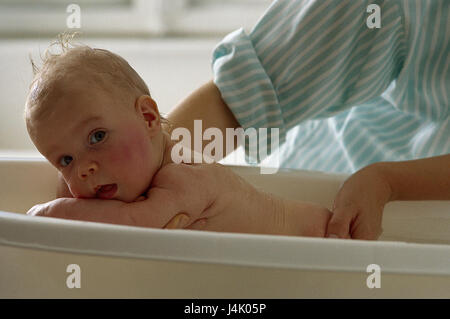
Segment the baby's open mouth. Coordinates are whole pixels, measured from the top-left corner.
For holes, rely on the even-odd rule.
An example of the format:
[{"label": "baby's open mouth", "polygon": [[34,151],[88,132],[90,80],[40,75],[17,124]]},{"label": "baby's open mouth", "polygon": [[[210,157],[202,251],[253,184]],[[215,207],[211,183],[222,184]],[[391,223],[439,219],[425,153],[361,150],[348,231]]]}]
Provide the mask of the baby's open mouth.
[{"label": "baby's open mouth", "polygon": [[95,188],[97,189],[96,193],[96,197],[98,198],[105,199],[110,199],[114,196],[117,191],[117,184],[108,184],[104,185],[98,186]]}]

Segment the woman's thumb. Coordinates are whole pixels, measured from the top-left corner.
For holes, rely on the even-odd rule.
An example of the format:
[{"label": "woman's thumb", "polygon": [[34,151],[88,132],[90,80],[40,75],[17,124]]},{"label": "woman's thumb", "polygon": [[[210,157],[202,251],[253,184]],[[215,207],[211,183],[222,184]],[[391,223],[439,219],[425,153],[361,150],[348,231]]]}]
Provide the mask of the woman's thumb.
[{"label": "woman's thumb", "polygon": [[187,214],[181,213],[171,219],[164,227],[166,229],[181,229],[185,227],[189,224],[189,217]]}]

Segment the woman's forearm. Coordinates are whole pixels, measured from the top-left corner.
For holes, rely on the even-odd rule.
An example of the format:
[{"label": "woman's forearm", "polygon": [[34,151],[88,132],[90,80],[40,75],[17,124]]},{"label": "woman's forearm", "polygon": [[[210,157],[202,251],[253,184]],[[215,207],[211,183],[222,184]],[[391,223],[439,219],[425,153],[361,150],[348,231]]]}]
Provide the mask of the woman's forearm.
[{"label": "woman's forearm", "polygon": [[[217,128],[221,130],[224,138],[226,137],[226,128],[236,128],[240,126],[233,114],[223,100],[219,91],[213,81],[209,81],[190,95],[171,111],[168,115],[168,119],[172,126],[167,131],[171,134],[172,130],[179,127],[187,128],[191,133],[191,145],[193,148],[194,142],[194,120],[202,120],[202,134],[208,128]],[[226,156],[226,144],[224,140],[223,156]],[[237,138],[235,138],[233,150],[237,148]],[[211,141],[203,140],[203,148]]]},{"label": "woman's forearm", "polygon": [[422,159],[398,162],[383,162],[375,164],[388,182],[391,188],[391,200],[450,200],[450,154]]}]

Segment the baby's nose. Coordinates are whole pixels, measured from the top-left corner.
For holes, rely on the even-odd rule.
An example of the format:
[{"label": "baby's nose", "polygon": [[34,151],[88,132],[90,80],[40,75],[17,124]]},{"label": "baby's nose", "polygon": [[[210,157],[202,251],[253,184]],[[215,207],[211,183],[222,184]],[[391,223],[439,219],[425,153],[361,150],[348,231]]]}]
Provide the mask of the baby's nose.
[{"label": "baby's nose", "polygon": [[98,165],[94,162],[90,162],[90,163],[84,165],[80,165],[78,173],[79,177],[79,178],[84,179],[88,178],[87,177],[96,173],[98,169]]}]

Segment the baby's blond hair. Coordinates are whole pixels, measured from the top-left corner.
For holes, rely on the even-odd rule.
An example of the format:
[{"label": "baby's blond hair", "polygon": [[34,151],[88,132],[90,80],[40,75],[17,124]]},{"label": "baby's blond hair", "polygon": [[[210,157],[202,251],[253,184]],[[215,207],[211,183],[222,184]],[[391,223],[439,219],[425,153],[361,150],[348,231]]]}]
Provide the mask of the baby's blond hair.
[{"label": "baby's blond hair", "polygon": [[[45,115],[48,110],[47,104],[51,100],[59,97],[66,93],[66,84],[81,77],[89,84],[115,95],[120,99],[135,99],[142,95],[150,95],[147,85],[134,69],[122,57],[107,50],[87,46],[74,41],[75,33],[61,33],[41,57],[42,63],[41,68],[37,67],[30,55],[30,60],[33,71],[33,76],[24,111],[24,117],[28,127],[32,117]],[[55,47],[59,50],[53,53]]]}]

